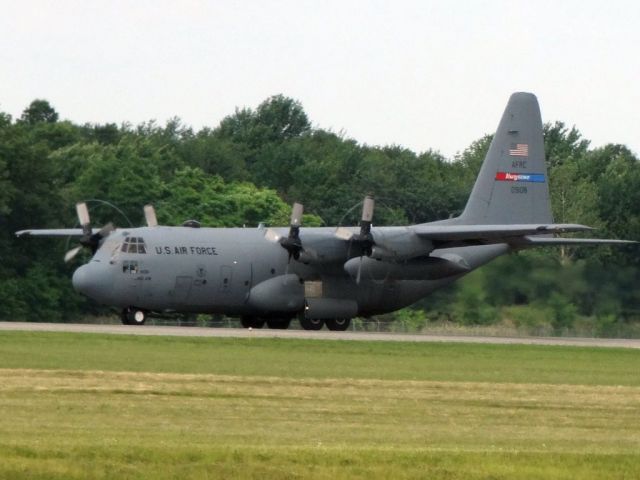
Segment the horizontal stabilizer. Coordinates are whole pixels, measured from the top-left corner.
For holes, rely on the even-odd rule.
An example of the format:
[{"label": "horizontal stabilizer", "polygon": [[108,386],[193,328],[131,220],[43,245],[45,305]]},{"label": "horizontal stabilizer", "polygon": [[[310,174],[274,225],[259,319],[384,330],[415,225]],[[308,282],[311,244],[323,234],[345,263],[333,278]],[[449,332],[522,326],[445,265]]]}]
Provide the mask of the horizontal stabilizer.
[{"label": "horizontal stabilizer", "polygon": [[542,246],[554,246],[565,245],[569,246],[574,245],[578,246],[599,245],[604,245],[609,244],[613,245],[630,244],[637,244],[640,242],[627,240],[605,239],[568,238],[538,237],[526,236],[521,239],[523,245]]},{"label": "horizontal stabilizer", "polygon": [[[23,230],[16,232],[16,237],[29,236],[59,237],[67,237],[72,236],[81,237],[85,234],[81,228],[74,228],[72,229],[41,229]],[[100,232],[101,228],[92,228],[92,235]]]}]

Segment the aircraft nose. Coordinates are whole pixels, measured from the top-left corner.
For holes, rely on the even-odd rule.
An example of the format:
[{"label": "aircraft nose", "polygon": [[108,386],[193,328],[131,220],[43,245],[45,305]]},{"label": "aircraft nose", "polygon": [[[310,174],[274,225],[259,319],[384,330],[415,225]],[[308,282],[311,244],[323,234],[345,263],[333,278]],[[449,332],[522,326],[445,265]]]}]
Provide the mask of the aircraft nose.
[{"label": "aircraft nose", "polygon": [[109,270],[100,265],[91,262],[78,268],[74,273],[72,279],[73,286],[76,291],[86,296],[99,301],[105,301],[109,297],[112,286],[112,279]]}]

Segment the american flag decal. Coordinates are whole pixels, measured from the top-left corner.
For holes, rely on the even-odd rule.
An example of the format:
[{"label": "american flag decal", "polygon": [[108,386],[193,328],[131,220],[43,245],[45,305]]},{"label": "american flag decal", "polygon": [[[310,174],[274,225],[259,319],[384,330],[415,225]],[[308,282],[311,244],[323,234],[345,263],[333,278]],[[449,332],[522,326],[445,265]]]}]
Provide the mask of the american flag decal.
[{"label": "american flag decal", "polygon": [[528,144],[511,144],[511,148],[509,150],[509,155],[514,156],[528,156]]}]

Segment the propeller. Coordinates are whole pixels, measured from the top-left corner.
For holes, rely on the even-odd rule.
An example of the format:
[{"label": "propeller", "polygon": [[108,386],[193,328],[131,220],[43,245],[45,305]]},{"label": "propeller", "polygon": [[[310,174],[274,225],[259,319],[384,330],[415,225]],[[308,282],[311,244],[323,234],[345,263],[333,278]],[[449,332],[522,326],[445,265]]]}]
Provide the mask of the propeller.
[{"label": "propeller", "polygon": [[368,195],[364,198],[360,225],[360,229],[359,233],[354,233],[346,228],[340,227],[336,230],[335,234],[337,237],[350,242],[350,248],[355,245],[360,251],[360,262],[357,273],[356,280],[356,284],[360,283],[363,260],[364,256],[371,256],[375,242],[371,233],[371,228],[375,203],[372,196]]},{"label": "propeller", "polygon": [[290,228],[288,236],[284,237],[274,229],[270,228],[266,229],[264,235],[266,239],[274,243],[279,243],[289,254],[289,259],[293,258],[298,259],[303,248],[299,236],[300,227],[302,222],[303,205],[296,202],[293,204],[290,222]]},{"label": "propeller", "polygon": [[66,252],[64,259],[65,263],[71,261],[82,249],[84,247],[90,248],[92,253],[95,254],[100,244],[101,240],[110,234],[114,229],[113,223],[109,223],[102,227],[99,231],[94,233],[91,226],[89,213],[86,203],[82,202],[76,203],[76,211],[80,225],[81,225],[83,234],[78,241],[81,244]]},{"label": "propeller", "polygon": [[289,253],[289,262],[293,256],[295,260],[299,259],[303,247],[299,236],[300,228],[302,223],[303,205],[297,202],[293,204],[290,222],[290,228],[288,236],[279,238],[280,245]]},{"label": "propeller", "polygon": [[371,233],[371,229],[375,202],[372,196],[367,195],[364,200],[361,220],[360,225],[360,231],[355,240],[360,244],[361,251],[360,260],[356,280],[356,284],[360,284],[363,261],[364,256],[371,256],[374,243],[375,243]]},{"label": "propeller", "polygon": [[363,207],[359,234],[352,240],[359,243],[362,249],[363,255],[370,256],[372,253],[372,249],[375,242],[371,233],[372,221],[375,203],[372,196],[367,195],[363,202]]},{"label": "propeller", "polygon": [[296,202],[293,204],[290,222],[290,228],[288,236],[282,236],[276,231],[270,228],[265,231],[265,238],[271,242],[278,243],[288,252],[288,260],[285,272],[285,278],[288,273],[290,263],[292,258],[298,260],[302,251],[304,250],[299,236],[300,228],[302,223],[303,205]]}]

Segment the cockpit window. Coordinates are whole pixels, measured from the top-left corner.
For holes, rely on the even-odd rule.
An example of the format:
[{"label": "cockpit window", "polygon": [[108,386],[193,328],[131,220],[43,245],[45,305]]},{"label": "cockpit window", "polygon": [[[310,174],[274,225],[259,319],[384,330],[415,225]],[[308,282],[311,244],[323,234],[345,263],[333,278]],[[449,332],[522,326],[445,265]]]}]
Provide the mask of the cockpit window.
[{"label": "cockpit window", "polygon": [[126,237],[122,245],[121,250],[126,253],[131,253],[146,254],[146,246],[144,241],[142,237]]}]

